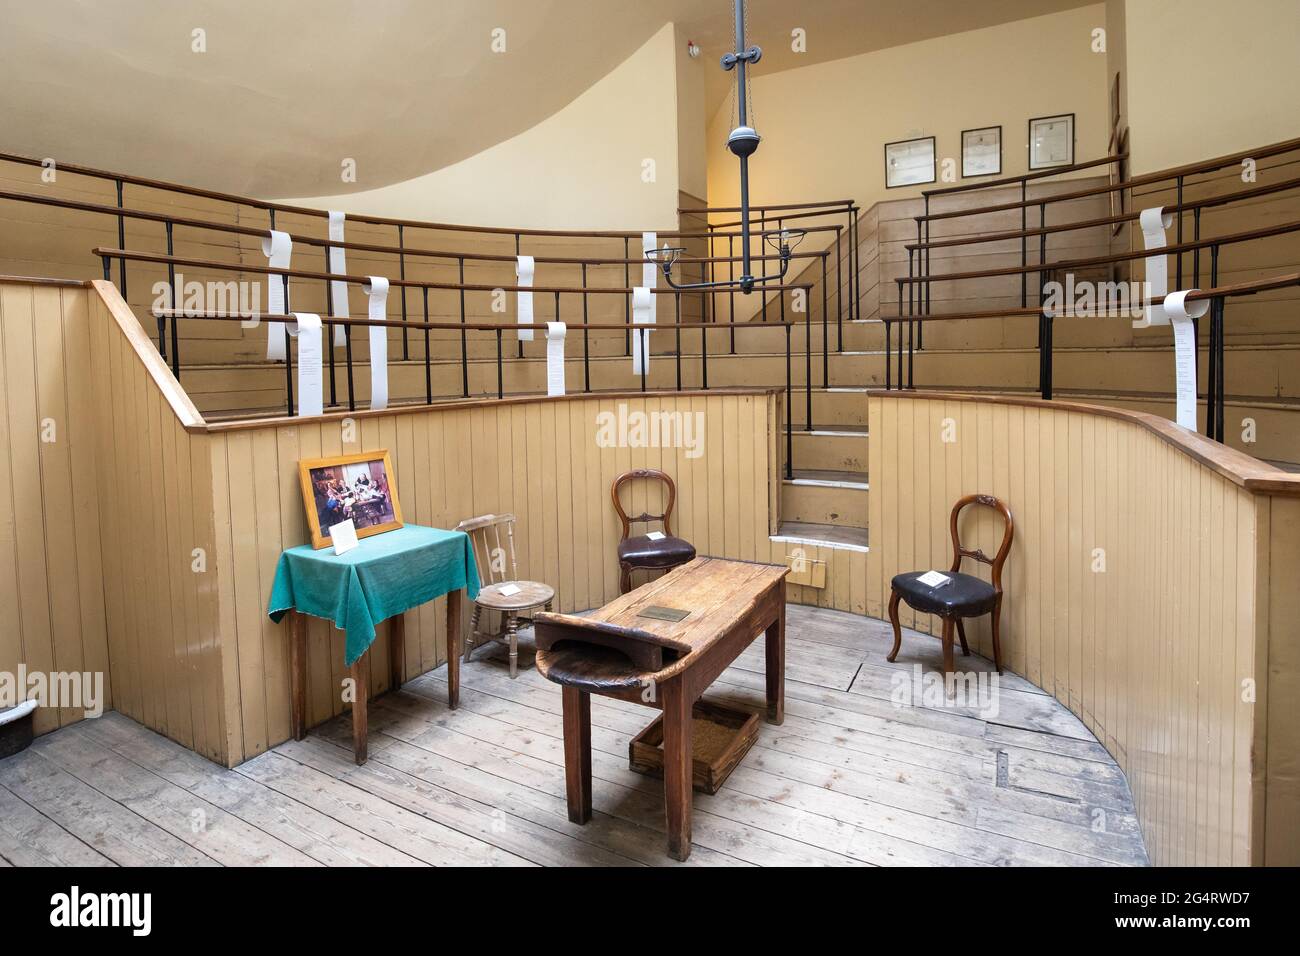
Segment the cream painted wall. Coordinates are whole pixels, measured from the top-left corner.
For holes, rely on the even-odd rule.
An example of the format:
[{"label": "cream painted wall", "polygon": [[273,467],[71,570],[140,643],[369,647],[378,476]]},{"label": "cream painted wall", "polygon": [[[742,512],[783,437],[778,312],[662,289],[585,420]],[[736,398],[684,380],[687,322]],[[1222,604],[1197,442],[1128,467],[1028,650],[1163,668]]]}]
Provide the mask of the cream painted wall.
[{"label": "cream painted wall", "polygon": [[679,184],[681,190],[700,199],[707,199],[708,177],[706,90],[706,70],[718,67],[702,54],[693,60],[688,54],[687,47],[691,38],[685,30],[678,25],[675,32],[676,90],[677,98],[677,140]]},{"label": "cream painted wall", "polygon": [[1132,173],[1139,175],[1296,137],[1300,124],[1300,3],[1291,0],[1129,0],[1124,4]]},{"label": "cream painted wall", "polygon": [[[764,139],[751,165],[751,200],[772,203],[854,197],[865,209],[880,200],[918,195],[922,187],[885,189],[883,149],[886,142],[934,134],[938,158],[960,159],[960,134],[963,129],[997,125],[1003,126],[1003,176],[1027,171],[1027,121],[1032,117],[1072,112],[1076,114],[1076,159],[1101,157],[1107,142],[1107,57],[1091,51],[1091,31],[1106,24],[1106,5],[1099,4],[901,46],[766,76],[759,63],[752,85],[756,109],[754,124]],[[729,101],[711,120],[709,130],[709,189],[712,203],[729,206],[738,198],[738,167],[724,146],[732,121]]]},{"label": "cream painted wall", "polygon": [[[676,39],[672,22],[654,34],[640,49],[567,106],[535,126],[472,157],[429,174],[378,189],[339,196],[286,200],[292,203],[365,214],[478,225],[533,228],[642,229],[676,229],[679,180]],[[654,162],[654,181],[644,181],[644,162]]]}]

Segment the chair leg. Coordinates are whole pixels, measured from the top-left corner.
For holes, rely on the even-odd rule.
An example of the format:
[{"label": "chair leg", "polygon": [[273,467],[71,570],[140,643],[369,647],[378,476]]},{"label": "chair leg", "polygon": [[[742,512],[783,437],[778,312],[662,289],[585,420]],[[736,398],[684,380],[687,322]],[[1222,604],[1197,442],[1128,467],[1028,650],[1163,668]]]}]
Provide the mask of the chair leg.
[{"label": "chair leg", "polygon": [[621,571],[620,580],[620,594],[627,594],[631,589],[631,583],[630,576],[631,570],[629,566],[621,563],[620,566]]},{"label": "chair leg", "polygon": [[996,669],[999,674],[1003,673],[1000,657],[1000,636],[999,632],[1001,601],[1001,596],[999,595],[995,602],[994,608],[992,613],[991,630],[995,664]]},{"label": "chair leg", "polygon": [[892,590],[888,608],[890,620],[893,628],[894,638],[893,648],[887,656],[887,662],[894,662],[901,646],[901,629],[898,610],[901,594],[896,590]]},{"label": "chair leg", "polygon": [[469,634],[464,643],[464,648],[462,656],[463,663],[469,663],[472,652],[476,645],[476,641],[479,633],[479,626],[481,614],[481,608],[476,602],[472,612]]},{"label": "chair leg", "polygon": [[964,656],[969,656],[970,652],[964,630],[963,622],[961,618],[956,618],[956,628],[962,651]]},{"label": "chair leg", "polygon": [[944,677],[946,690],[951,694],[955,686],[954,682],[951,678],[955,675],[953,659],[953,639],[954,623],[953,619],[945,617],[942,621],[942,642]]},{"label": "chair leg", "polygon": [[518,649],[517,642],[518,620],[515,614],[509,613],[507,618],[506,633],[509,645],[509,675],[512,680],[516,678],[517,674]]}]

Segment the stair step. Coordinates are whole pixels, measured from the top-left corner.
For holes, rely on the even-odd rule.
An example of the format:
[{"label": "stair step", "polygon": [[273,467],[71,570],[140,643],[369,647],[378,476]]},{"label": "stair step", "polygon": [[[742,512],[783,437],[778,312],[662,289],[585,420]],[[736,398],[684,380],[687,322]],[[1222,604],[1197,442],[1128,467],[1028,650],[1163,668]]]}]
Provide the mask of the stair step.
[{"label": "stair step", "polygon": [[792,479],[785,479],[786,484],[795,485],[866,490],[869,488],[866,472],[811,468],[794,468]]},{"label": "stair step", "polygon": [[868,528],[798,521],[780,521],[777,535],[771,536],[774,541],[811,545],[864,552],[868,550]]},{"label": "stair step", "polygon": [[783,520],[833,526],[865,528],[867,523],[869,487],[866,473],[825,469],[795,469],[793,478],[784,480],[781,493],[781,516]]}]

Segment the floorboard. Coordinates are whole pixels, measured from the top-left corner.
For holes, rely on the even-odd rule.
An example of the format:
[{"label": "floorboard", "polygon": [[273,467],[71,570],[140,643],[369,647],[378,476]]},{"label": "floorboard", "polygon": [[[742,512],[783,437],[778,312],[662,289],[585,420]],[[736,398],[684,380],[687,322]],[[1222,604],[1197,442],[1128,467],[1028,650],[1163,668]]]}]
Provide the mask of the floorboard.
[{"label": "floorboard", "polygon": [[[560,692],[531,668],[531,633],[523,632],[518,679],[509,679],[503,648],[483,648],[462,671],[462,707],[453,713],[446,706],[445,668],[425,674],[370,704],[370,761],[358,768],[352,759],[350,718],[344,714],[229,771],[114,712],[40,737],[27,751],[0,762],[0,865],[370,865],[677,866],[665,853],[662,783],[628,769],[627,744],[653,716],[635,703],[592,699],[593,817],[586,826],[569,822],[565,800]],[[691,866],[1008,865],[1147,865],[1127,780],[1105,750],[1059,702],[1015,675],[1003,675],[985,697],[959,706],[937,697],[899,698],[902,683],[915,691],[938,672],[939,642],[908,632],[898,664],[883,661],[893,637],[887,624],[837,612],[792,606],[788,621],[786,722],[778,728],[761,722],[758,742],[716,795],[696,794]],[[714,684],[707,696],[732,706],[763,709],[763,645],[757,641]],[[995,679],[991,663],[975,655],[958,661],[985,681]]]}]

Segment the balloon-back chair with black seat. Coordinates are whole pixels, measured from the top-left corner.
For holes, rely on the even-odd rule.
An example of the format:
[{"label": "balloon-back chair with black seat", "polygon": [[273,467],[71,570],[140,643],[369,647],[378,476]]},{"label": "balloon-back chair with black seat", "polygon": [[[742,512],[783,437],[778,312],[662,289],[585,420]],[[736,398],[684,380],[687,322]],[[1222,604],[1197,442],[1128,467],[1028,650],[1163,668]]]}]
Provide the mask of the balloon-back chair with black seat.
[{"label": "balloon-back chair with black seat", "polygon": [[[688,542],[672,534],[670,522],[676,495],[675,485],[671,477],[660,469],[633,469],[620,475],[612,483],[611,494],[613,504],[621,522],[622,530],[617,552],[620,569],[620,591],[625,594],[631,590],[631,572],[638,569],[668,570],[695,559],[696,549]],[[650,479],[659,481],[666,486],[666,505],[662,514],[644,514],[629,516],[623,508],[619,495],[621,485],[637,479]],[[661,522],[664,530],[656,538],[647,534],[630,536],[631,525]]]},{"label": "balloon-back chair with black seat", "polygon": [[[993,496],[972,493],[958,500],[951,512],[950,527],[955,557],[949,574],[952,580],[934,589],[918,580],[925,572],[910,572],[897,575],[892,579],[889,613],[894,633],[894,645],[886,660],[893,662],[900,649],[902,636],[898,613],[900,599],[917,611],[938,615],[942,620],[943,659],[945,675],[953,674],[953,631],[956,630],[964,654],[970,654],[961,620],[991,613],[991,634],[995,666],[1001,674],[999,623],[1003,594],[1001,582],[1002,569],[1013,540],[1014,524],[1011,512],[1006,504]],[[958,529],[960,511],[972,504],[988,507],[999,512],[1005,520],[1005,530],[1001,544],[995,556],[991,559],[980,549],[971,550],[962,547]],[[972,575],[959,573],[963,556],[991,566],[991,584]]]}]

